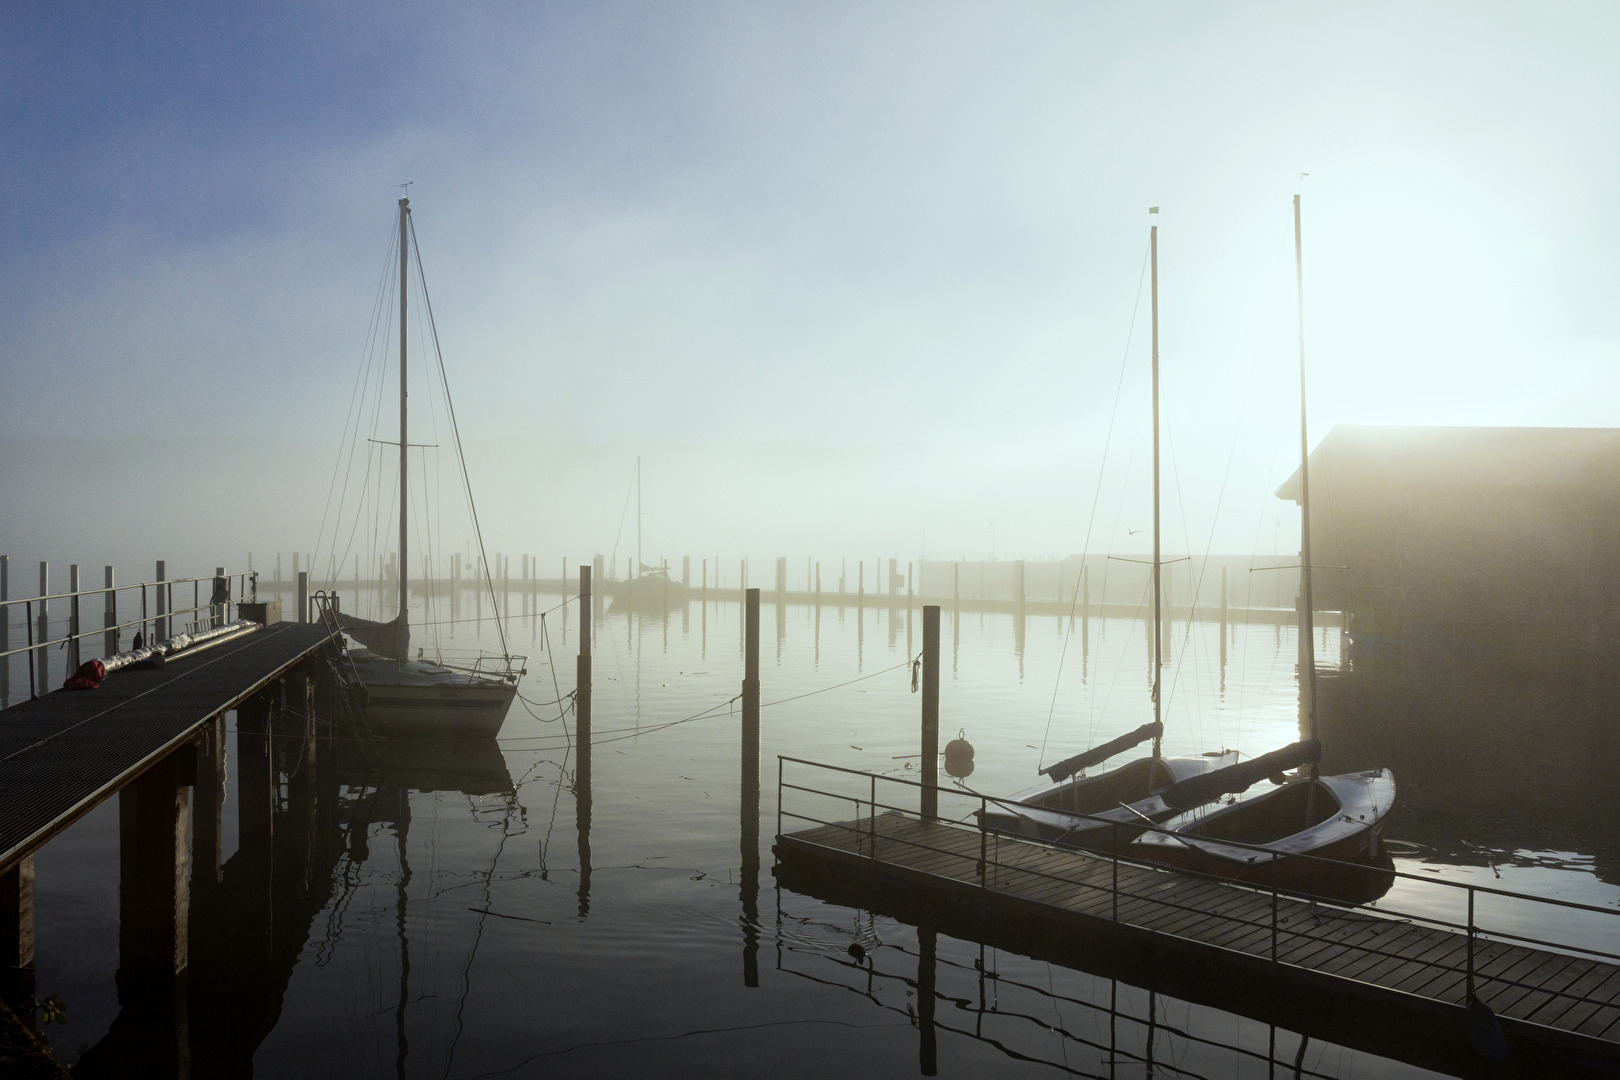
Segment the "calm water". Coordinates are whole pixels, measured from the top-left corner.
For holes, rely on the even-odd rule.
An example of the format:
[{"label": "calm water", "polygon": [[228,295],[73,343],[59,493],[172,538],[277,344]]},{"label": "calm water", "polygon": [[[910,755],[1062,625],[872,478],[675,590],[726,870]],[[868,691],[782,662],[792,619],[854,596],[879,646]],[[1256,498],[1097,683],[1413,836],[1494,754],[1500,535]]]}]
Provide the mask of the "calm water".
[{"label": "calm water", "polygon": [[[1257,1076],[1305,1074],[1364,1077],[1429,1075],[1406,1065],[1300,1037],[1267,1024],[778,889],[770,873],[779,753],[902,776],[915,775],[920,713],[908,662],[921,648],[921,612],[762,606],[761,855],[757,899],[741,874],[738,692],[742,671],[740,606],[732,601],[634,617],[608,607],[596,625],[593,759],[588,785],[579,774],[572,718],[555,703],[572,689],[578,618],[573,609],[511,622],[514,651],[530,653],[529,672],[497,749],[385,758],[386,774],[358,759],[326,761],[325,825],[278,843],[275,888],[249,899],[239,889],[219,898],[233,938],[269,935],[265,961],[206,972],[195,962],[190,1038],[195,1075],[486,1077],[556,1076],[900,1076],[935,1068],[940,1076]],[[1147,635],[1141,621],[1028,619],[944,613],[942,740],[962,732],[978,750],[968,787],[1003,795],[1033,784],[1037,767],[1151,719]],[[117,803],[106,804],[46,848],[37,860],[38,987],[66,1001],[70,1022],[46,1030],[69,1062],[106,1038],[118,1011]],[[1219,628],[1175,622],[1166,679],[1166,752],[1265,751],[1296,738],[1295,637],[1289,628],[1235,627],[1222,666]],[[1476,834],[1454,820],[1404,812],[1391,826],[1400,869],[1620,908],[1604,857],[1554,830],[1481,819]],[[1503,926],[1620,951],[1612,922],[1507,904],[1488,913]],[[1459,902],[1453,891],[1401,881],[1379,905],[1438,913]],[[494,646],[488,625],[446,622],[439,630],[446,653]],[[235,745],[228,742],[232,778],[224,837],[228,880],[237,872]],[[934,985],[933,1025],[920,1023],[919,982]],[[1327,632],[1318,651],[1337,662],[1337,632]]]}]

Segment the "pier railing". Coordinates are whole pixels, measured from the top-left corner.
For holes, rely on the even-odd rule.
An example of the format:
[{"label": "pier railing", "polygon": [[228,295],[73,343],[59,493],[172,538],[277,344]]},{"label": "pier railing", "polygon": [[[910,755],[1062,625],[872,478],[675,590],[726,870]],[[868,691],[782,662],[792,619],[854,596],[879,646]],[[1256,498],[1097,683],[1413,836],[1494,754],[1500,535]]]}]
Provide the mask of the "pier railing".
[{"label": "pier railing", "polygon": [[[150,644],[180,632],[189,632],[230,622],[239,603],[256,598],[257,571],[156,580],[126,585],[109,584],[12,599],[0,599],[0,669],[9,684],[11,658],[25,655],[30,698],[51,691],[48,656],[52,648],[66,652],[65,670],[70,673],[79,666],[84,641],[101,635],[101,652],[110,655],[120,650],[124,632],[134,629]],[[139,594],[139,617],[120,618],[120,594]],[[102,601],[102,626],[88,626],[84,601],[98,598]],[[14,624],[21,613],[23,644],[14,646],[12,637],[20,629]],[[191,606],[185,606],[186,585],[191,587]],[[52,613],[66,604],[66,619]],[[72,567],[72,577],[76,583],[78,567]]]},{"label": "pier railing", "polygon": [[[1518,991],[1515,1001],[1537,994],[1548,996],[1527,1021],[1542,1024],[1574,1008],[1606,1002],[1620,976],[1611,966],[1620,962],[1620,910],[1365,864],[1340,861],[1221,839],[1218,844],[1270,855],[1271,882],[1259,885],[1178,868],[1174,871],[1119,854],[1132,837],[1149,832],[1175,835],[1160,826],[1077,813],[1064,815],[1117,830],[1118,840],[1106,851],[1087,851],[1078,871],[1044,869],[1001,860],[1002,833],[984,825],[991,808],[1027,809],[1016,802],[953,786],[935,786],[940,812],[932,819],[898,800],[930,787],[916,780],[783,756],[779,757],[777,836],[790,824],[843,831],[858,855],[877,860],[881,848],[963,857],[962,849],[880,832],[879,818],[891,815],[977,829],[978,846],[972,884],[992,892],[1014,879],[1040,878],[1107,898],[1102,917],[1127,924],[1172,910],[1209,918],[1210,910],[1178,898],[1186,894],[1162,888],[1170,874],[1216,882],[1270,899],[1257,913],[1252,904],[1216,918],[1253,931],[1241,939],[1249,956],[1259,952],[1275,964],[1310,967],[1296,960],[1326,946],[1356,951],[1360,957],[1336,963],[1334,974],[1368,983],[1381,967],[1418,961],[1463,994],[1458,1002],[1489,996],[1501,1003],[1505,991]],[[1408,935],[1366,934],[1361,942],[1328,919],[1297,918],[1305,904],[1314,915],[1320,904],[1410,927]],[[1313,892],[1284,884],[1282,870],[1304,861],[1321,865],[1323,879],[1350,884],[1350,893],[1377,881],[1377,899],[1362,903],[1347,893]],[[1007,838],[1025,853],[1030,844],[1072,853],[1077,849],[1018,835]],[[1557,955],[1549,962],[1528,966],[1513,945]],[[1422,930],[1449,932],[1422,940]]]}]

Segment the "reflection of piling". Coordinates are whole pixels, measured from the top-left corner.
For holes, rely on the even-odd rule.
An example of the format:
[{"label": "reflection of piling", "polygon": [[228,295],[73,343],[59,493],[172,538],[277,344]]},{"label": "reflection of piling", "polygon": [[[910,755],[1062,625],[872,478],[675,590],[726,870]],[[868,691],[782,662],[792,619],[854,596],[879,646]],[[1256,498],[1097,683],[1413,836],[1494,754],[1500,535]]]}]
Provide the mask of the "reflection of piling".
[{"label": "reflection of piling", "polygon": [[741,846],[742,866],[741,895],[744,929],[744,984],[749,987],[758,987],[758,939],[759,813],[760,791],[759,765],[760,743],[759,719],[760,701],[759,665],[759,589],[747,589],[745,596],[746,623],[745,672],[742,690],[741,802]]},{"label": "reflection of piling", "polygon": [[936,819],[938,812],[939,705],[939,687],[940,609],[938,605],[926,605],[923,611],[922,729],[921,762],[921,816],[926,820]]},{"label": "reflection of piling", "polygon": [[1228,642],[1228,605],[1227,568],[1223,566],[1221,572],[1221,594],[1220,639],[1219,660],[1221,668],[1221,689],[1224,693],[1225,668],[1227,662]]},{"label": "reflection of piling", "polygon": [[935,1023],[936,1003],[937,931],[931,926],[918,925],[919,954],[918,963],[917,992],[920,1073],[924,1076],[937,1076],[937,1052]]},{"label": "reflection of piling", "polygon": [[960,588],[960,562],[953,562],[952,566],[953,570],[953,607],[956,612],[960,612],[960,601],[961,597]]},{"label": "reflection of piling", "polygon": [[579,865],[578,914],[582,919],[588,914],[591,866],[590,835],[592,807],[592,744],[591,721],[592,669],[591,640],[592,567],[581,565],[579,616],[580,643],[577,664],[575,703],[577,756],[575,786]]}]

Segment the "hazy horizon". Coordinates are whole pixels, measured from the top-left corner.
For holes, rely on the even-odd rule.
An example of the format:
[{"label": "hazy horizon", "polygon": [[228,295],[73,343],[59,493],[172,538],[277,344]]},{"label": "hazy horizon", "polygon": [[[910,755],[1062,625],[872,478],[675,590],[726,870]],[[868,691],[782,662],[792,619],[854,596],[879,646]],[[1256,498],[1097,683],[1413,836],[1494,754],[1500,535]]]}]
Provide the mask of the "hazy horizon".
[{"label": "hazy horizon", "polygon": [[1302,185],[1312,444],[1341,423],[1612,426],[1620,332],[1607,296],[1620,256],[1614,200],[1620,72],[1611,61],[1620,14],[1604,5],[1031,5],[570,6],[252,11],[10,8],[0,16],[4,206],[0,213],[0,421],[8,463],[0,553],[90,563],[196,562],[313,548],[402,183],[408,188],[489,548],[585,556],[612,548],[636,454],[643,455],[647,551],[670,555],[1142,551],[1147,510],[1147,207],[1159,206],[1167,550],[1287,553],[1297,520],[1272,494],[1297,459],[1297,353],[1290,198]]}]

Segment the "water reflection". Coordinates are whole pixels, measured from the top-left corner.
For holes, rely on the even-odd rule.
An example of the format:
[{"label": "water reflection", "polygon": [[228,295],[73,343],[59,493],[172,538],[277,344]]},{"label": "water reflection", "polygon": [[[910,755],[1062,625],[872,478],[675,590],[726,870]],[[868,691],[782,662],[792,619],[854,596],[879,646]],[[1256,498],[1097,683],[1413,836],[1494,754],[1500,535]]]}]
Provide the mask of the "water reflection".
[{"label": "water reflection", "polygon": [[[965,1044],[991,1049],[1007,1066],[1029,1062],[1066,1075],[1104,1080],[1163,1075],[1213,1080],[1218,1077],[1426,1076],[1432,1073],[1300,1034],[1272,1023],[1250,1021],[1110,977],[1036,961],[986,945],[944,937],[929,923],[887,925],[883,918],[864,911],[856,913],[853,930],[827,922],[828,909],[801,911],[790,896],[782,902],[794,913],[779,918],[775,969],[784,975],[819,987],[845,990],[883,1011],[902,1016],[916,1029],[918,1074],[939,1075],[941,1058],[962,1058]],[[941,1033],[958,1040],[940,1046]]]}]

